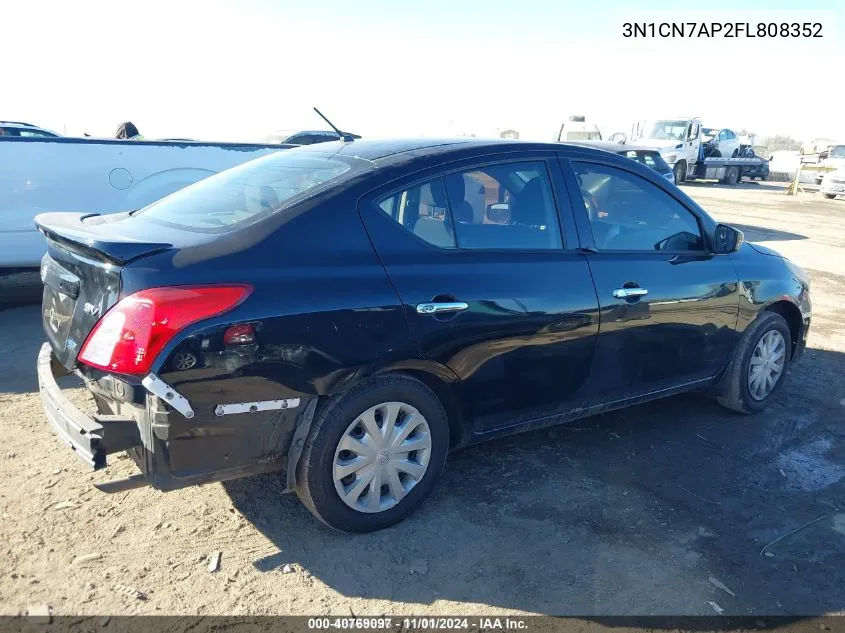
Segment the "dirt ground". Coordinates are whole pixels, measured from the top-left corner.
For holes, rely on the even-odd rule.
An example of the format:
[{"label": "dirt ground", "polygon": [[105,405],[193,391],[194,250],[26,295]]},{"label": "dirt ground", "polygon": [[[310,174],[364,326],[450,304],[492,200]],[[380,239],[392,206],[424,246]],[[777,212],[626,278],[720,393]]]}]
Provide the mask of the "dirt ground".
[{"label": "dirt ground", "polygon": [[[737,416],[700,396],[681,396],[456,452],[450,457],[443,480],[422,510],[400,525],[374,535],[345,536],[321,527],[272,475],[165,494],[143,488],[110,496],[93,489],[92,482],[129,475],[135,468],[128,459],[113,460],[109,470],[92,473],[49,432],[37,394],[35,359],[41,337],[38,306],[6,308],[0,314],[0,614],[17,614],[32,605],[51,605],[55,614],[497,614],[538,613],[596,615],[672,614],[803,615],[845,611],[845,315],[845,200],[828,201],[815,194],[787,197],[778,186],[747,184],[733,189],[711,184],[685,188],[719,219],[740,225],[747,237],[778,249],[812,273],[815,310],[808,351],[767,413],[754,417]],[[221,552],[220,571],[208,572],[208,555]]]}]

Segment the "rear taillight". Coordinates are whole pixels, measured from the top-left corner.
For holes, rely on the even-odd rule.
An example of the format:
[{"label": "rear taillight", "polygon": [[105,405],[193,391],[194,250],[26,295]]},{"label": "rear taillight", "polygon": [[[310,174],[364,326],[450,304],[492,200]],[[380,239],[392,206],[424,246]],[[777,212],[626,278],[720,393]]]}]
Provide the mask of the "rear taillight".
[{"label": "rear taillight", "polygon": [[107,312],[94,328],[83,345],[78,358],[80,362],[98,368],[119,373],[146,374],[158,354],[179,331],[193,323],[219,315],[235,307],[251,293],[253,287],[246,285],[183,286],[154,288],[137,292],[121,300]]}]

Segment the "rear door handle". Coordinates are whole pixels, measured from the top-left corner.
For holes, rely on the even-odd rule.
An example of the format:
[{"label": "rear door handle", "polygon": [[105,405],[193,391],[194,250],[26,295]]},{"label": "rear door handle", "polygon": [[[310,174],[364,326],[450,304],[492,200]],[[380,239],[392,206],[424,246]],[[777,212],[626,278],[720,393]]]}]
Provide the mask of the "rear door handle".
[{"label": "rear door handle", "polygon": [[465,310],[469,307],[467,303],[463,302],[429,302],[417,304],[416,309],[417,313],[425,315],[429,314],[444,313],[457,312]]},{"label": "rear door handle", "polygon": [[621,288],[613,290],[613,297],[623,299],[634,297],[639,297],[644,296],[648,294],[648,290],[643,288],[636,287],[632,288]]}]

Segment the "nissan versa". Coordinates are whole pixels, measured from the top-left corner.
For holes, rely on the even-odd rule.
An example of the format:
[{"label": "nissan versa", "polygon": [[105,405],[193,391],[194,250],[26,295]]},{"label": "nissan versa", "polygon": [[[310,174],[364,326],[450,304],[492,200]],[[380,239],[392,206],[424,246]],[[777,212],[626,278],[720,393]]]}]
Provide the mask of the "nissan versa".
[{"label": "nissan versa", "polygon": [[[105,468],[108,454],[128,450],[141,473],[99,487],[112,492],[146,484],[164,490],[277,470],[315,516],[333,528],[353,532],[375,531],[404,519],[430,495],[450,449],[691,390],[708,391],[729,409],[748,414],[762,411],[782,385],[790,365],[803,353],[812,311],[805,272],[771,250],[744,242],[740,231],[716,222],[681,190],[644,165],[606,151],[570,145],[464,139],[335,142],[284,150],[210,177],[142,209],[117,215],[42,214],[35,221],[49,243],[42,267],[44,344],[37,362],[41,396],[51,428],[93,469]],[[56,378],[70,372],[82,377],[96,402],[98,413],[84,414],[64,397]]]}]

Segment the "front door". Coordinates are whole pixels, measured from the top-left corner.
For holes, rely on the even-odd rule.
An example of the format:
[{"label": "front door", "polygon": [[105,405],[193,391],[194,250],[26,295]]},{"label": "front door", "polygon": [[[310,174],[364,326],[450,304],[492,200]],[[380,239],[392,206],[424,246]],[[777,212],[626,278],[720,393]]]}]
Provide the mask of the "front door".
[{"label": "front door", "polygon": [[[421,355],[448,367],[460,380],[461,395],[478,434],[545,417],[550,419],[583,405],[598,332],[597,301],[586,259],[574,249],[575,231],[568,199],[562,192],[560,172],[552,154],[529,155],[522,159],[456,167],[450,172],[426,172],[363,200],[359,208],[375,247],[400,296]],[[563,202],[563,215],[558,215],[558,202]]]},{"label": "front door", "polygon": [[738,278],[729,257],[710,253],[698,216],[662,187],[617,165],[573,161],[571,165],[586,207],[579,210],[589,218],[588,228],[596,250],[588,256],[601,310],[600,334],[594,363],[599,401],[609,401],[658,391],[713,378],[725,367],[735,342],[738,307]]},{"label": "front door", "polygon": [[701,142],[701,126],[699,120],[693,120],[688,124],[686,138],[684,145],[684,155],[688,166],[697,163],[699,157]]}]

